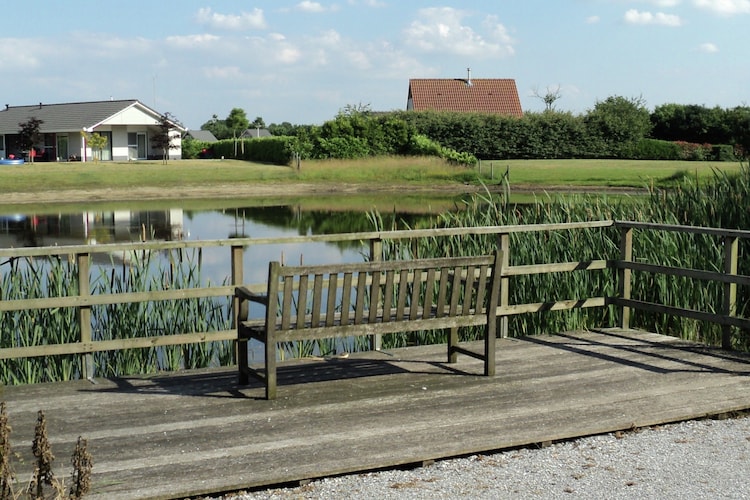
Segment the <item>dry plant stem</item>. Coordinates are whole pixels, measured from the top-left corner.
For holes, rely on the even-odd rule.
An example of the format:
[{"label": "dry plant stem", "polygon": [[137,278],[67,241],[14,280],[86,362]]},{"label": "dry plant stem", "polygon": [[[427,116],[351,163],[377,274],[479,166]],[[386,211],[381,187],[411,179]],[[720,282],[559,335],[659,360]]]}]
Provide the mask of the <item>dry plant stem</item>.
[{"label": "dry plant stem", "polygon": [[69,493],[69,498],[74,499],[79,499],[89,492],[91,485],[91,473],[93,465],[92,457],[88,451],[87,446],[87,440],[79,436],[72,458],[73,472],[71,478],[71,485]]},{"label": "dry plant stem", "polygon": [[36,464],[34,472],[28,488],[28,492],[33,499],[45,499],[44,490],[45,485],[49,486],[57,494],[52,497],[57,498],[62,496],[62,488],[60,484],[56,479],[52,470],[52,463],[54,459],[47,435],[46,424],[46,418],[43,411],[38,411],[38,418],[35,430],[35,437],[32,446],[32,451],[36,459]]},{"label": "dry plant stem", "polygon": [[13,486],[15,479],[15,475],[10,463],[11,450],[10,439],[11,428],[8,421],[5,402],[0,402],[0,498],[14,498],[13,490]]}]

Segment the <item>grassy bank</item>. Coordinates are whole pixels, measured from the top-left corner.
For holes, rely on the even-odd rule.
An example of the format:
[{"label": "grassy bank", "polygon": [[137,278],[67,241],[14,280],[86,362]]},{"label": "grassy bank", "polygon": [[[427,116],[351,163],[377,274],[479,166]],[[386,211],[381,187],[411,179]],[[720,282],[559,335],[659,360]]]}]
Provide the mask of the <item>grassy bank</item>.
[{"label": "grassy bank", "polygon": [[72,190],[123,189],[142,187],[204,187],[230,185],[307,183],[316,184],[349,184],[379,186],[414,186],[443,188],[499,180],[507,169],[513,186],[536,186],[629,187],[640,188],[651,185],[666,186],[686,177],[712,178],[715,170],[730,173],[740,170],[738,163],[604,160],[545,160],[485,161],[476,169],[455,166],[434,158],[387,157],[361,160],[304,161],[300,169],[232,160],[176,160],[164,165],[157,161],[82,163],[40,163],[0,168],[0,193],[38,193]]}]

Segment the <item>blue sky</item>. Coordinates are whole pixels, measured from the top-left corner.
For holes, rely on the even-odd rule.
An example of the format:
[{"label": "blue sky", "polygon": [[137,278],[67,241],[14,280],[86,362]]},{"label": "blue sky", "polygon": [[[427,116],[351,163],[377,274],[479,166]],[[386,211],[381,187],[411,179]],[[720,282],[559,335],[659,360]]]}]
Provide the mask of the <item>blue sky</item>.
[{"label": "blue sky", "polygon": [[14,105],[136,98],[160,112],[169,112],[190,128],[197,128],[214,114],[224,119],[233,107],[242,107],[251,120],[260,115],[268,123],[312,124],[325,122],[347,105],[367,104],[374,110],[405,109],[409,78],[464,78],[469,67],[474,78],[515,78],[524,111],[540,111],[545,105],[536,95],[559,89],[558,110],[583,113],[608,96],[642,97],[650,109],[660,104],[673,103],[728,107],[750,104],[750,30],[750,0],[446,0],[442,1],[394,0],[212,1],[206,0],[102,2],[98,0],[27,0],[4,6],[0,50],[0,103]]}]

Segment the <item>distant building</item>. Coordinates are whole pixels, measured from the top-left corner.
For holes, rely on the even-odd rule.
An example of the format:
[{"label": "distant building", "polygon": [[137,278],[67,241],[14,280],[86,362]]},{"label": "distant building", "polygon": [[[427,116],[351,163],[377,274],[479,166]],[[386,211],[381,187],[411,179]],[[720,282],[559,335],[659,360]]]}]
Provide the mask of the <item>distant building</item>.
[{"label": "distant building", "polygon": [[[80,132],[97,133],[108,139],[99,159],[103,161],[125,161],[161,157],[162,151],[151,148],[150,137],[159,132],[162,115],[137,100],[110,100],[104,101],[51,104],[40,104],[23,106],[8,106],[0,110],[0,158],[33,154],[36,161],[90,161],[93,157],[92,151]],[[42,120],[39,143],[34,145],[33,152],[22,151],[19,138],[19,123],[24,123],[33,118]],[[170,159],[181,159],[181,135],[186,129],[177,123],[172,123],[173,128],[171,133],[172,143],[175,147],[169,150]]]},{"label": "distant building", "polygon": [[217,138],[213,134],[211,131],[205,130],[188,130],[185,136],[186,138],[190,138],[199,141],[210,143],[217,142]]},{"label": "distant building", "polygon": [[407,110],[421,111],[432,110],[458,112],[473,112],[505,115],[519,117],[523,115],[515,80],[511,79],[472,79],[469,71],[466,79],[410,79],[407,102]]},{"label": "distant building", "polygon": [[272,135],[269,130],[265,128],[248,128],[240,134],[240,138],[260,138],[273,136]]}]

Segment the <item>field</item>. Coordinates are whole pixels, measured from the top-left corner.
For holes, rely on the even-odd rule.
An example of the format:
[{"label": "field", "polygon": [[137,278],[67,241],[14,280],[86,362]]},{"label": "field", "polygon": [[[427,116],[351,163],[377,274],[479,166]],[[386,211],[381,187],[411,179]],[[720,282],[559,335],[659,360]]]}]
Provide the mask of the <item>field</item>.
[{"label": "field", "polygon": [[362,160],[303,161],[300,169],[232,160],[172,160],[166,166],[157,161],[85,163],[41,163],[0,167],[0,205],[28,202],[91,200],[158,199],[191,197],[195,198],[261,195],[283,195],[343,192],[398,191],[406,187],[413,191],[450,190],[460,191],[499,183],[506,171],[511,186],[516,189],[568,187],[603,188],[642,188],[650,186],[669,186],[686,177],[709,179],[719,171],[729,173],[740,171],[740,163],[606,160],[515,160],[484,161],[475,169],[451,165],[434,158],[388,157]]}]

